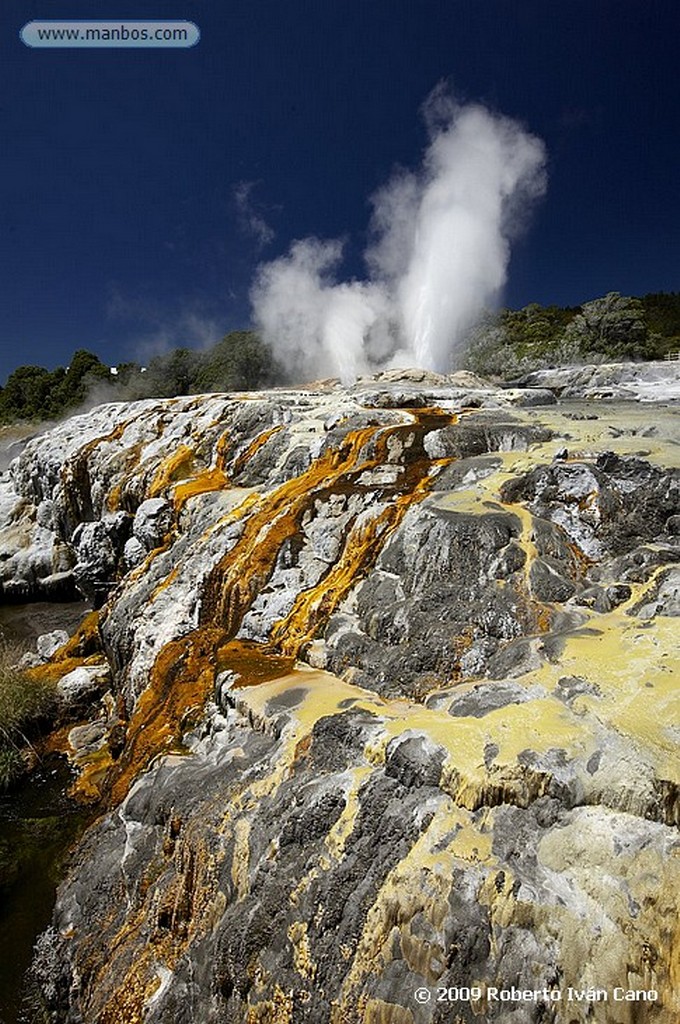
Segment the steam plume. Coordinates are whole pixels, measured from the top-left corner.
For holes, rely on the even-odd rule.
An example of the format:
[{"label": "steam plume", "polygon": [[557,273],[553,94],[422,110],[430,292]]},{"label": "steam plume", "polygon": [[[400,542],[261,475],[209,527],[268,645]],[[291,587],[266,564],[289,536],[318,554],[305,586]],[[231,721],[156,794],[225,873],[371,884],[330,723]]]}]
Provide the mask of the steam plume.
[{"label": "steam plume", "polygon": [[255,321],[280,360],[298,380],[332,373],[347,381],[372,368],[388,365],[413,365],[445,373],[455,364],[464,335],[484,307],[495,301],[506,280],[511,240],[522,226],[528,208],[546,189],[544,144],[511,119],[496,115],[479,104],[460,105],[440,86],[427,99],[423,109],[430,138],[419,170],[398,172],[373,198],[372,243],[365,256],[369,280],[344,282],[338,279],[343,247],[341,241],[310,239],[294,242],[288,254],[260,267],[251,294]]}]

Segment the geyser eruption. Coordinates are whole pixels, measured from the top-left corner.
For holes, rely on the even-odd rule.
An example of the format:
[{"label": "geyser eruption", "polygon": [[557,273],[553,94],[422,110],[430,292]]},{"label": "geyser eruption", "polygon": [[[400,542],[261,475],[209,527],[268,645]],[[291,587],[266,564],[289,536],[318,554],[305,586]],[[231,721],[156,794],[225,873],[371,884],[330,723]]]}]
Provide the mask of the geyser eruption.
[{"label": "geyser eruption", "polygon": [[255,321],[278,357],[296,379],[332,374],[348,382],[367,370],[388,365],[411,365],[442,372],[452,369],[466,332],[484,308],[495,300],[506,280],[511,240],[521,226],[529,204],[545,192],[545,149],[543,143],[511,119],[494,114],[480,104],[459,104],[438,86],[423,106],[430,139],[418,171],[397,173],[373,198],[372,244],[365,255],[369,278],[365,281],[339,282],[337,274],[342,258],[342,242],[307,239],[293,243],[288,254],[260,267],[251,294]]},{"label": "geyser eruption", "polygon": [[379,285],[361,282],[337,283],[334,273],[343,258],[341,241],[323,241],[311,238],[293,243],[288,255],[261,266],[251,295],[257,324],[279,360],[288,370],[293,379],[302,380],[329,374],[341,376],[343,380],[352,380],[358,373],[369,371],[370,363],[366,343],[369,332],[377,322],[382,322],[389,316],[389,302],[385,289]]}]

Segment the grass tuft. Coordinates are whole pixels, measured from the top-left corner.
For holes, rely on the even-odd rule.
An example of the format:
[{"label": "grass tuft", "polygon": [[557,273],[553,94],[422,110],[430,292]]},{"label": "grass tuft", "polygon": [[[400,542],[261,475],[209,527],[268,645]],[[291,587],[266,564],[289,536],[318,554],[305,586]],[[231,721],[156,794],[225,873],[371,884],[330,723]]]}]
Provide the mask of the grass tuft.
[{"label": "grass tuft", "polygon": [[21,751],[30,745],[30,737],[39,723],[49,717],[55,707],[55,693],[53,685],[49,682],[31,677],[18,666],[22,651],[19,646],[5,641],[0,641],[0,789],[7,789],[25,770],[26,760]]}]

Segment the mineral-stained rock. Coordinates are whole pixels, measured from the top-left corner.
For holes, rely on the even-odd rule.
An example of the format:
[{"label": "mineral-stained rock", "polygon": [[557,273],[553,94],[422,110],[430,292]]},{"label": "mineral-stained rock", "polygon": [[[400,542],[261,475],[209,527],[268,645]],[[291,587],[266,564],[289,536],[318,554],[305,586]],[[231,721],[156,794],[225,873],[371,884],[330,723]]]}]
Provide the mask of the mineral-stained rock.
[{"label": "mineral-stained rock", "polygon": [[641,459],[623,459],[606,451],[598,457],[594,464],[574,461],[566,463],[560,462],[534,468],[526,477],[513,479],[503,486],[501,495],[505,501],[522,500],[527,502],[532,511],[560,525],[570,540],[578,545],[587,556],[599,558],[605,550],[617,554],[628,551],[642,540],[656,539],[662,532],[665,524],[680,500],[680,470],[665,471]]},{"label": "mineral-stained rock", "polygon": [[361,669],[361,684],[385,693],[421,692],[425,682],[430,689],[434,678],[447,678],[459,672],[461,659],[474,645],[478,651],[483,641],[486,659],[501,645],[535,625],[537,612],[529,595],[504,586],[498,579],[498,563],[520,533],[522,524],[510,513],[490,511],[480,515],[456,513],[419,505],[408,512],[399,528],[385,544],[375,567],[329,622],[326,632],[326,666],[339,674],[353,666]]},{"label": "mineral-stained rock", "polygon": [[641,618],[652,619],[659,615],[668,616],[680,616],[680,570],[672,568],[656,575],[654,585],[637,606],[633,608],[632,612]]},{"label": "mineral-stained rock", "polygon": [[[566,998],[568,989],[654,989],[654,1003],[606,1003],[610,1024],[675,1024],[677,1003],[680,778],[672,756],[676,713],[678,553],[673,522],[679,512],[673,417],[659,406],[649,435],[649,406],[567,407],[493,389],[485,382],[392,371],[347,391],[336,385],[255,395],[214,395],[102,407],[29,442],[0,488],[0,511],[5,518],[3,585],[35,595],[54,571],[57,546],[99,611],[42,671],[67,691],[107,659],[112,694],[92,690],[92,719],[70,730],[81,795],[99,799],[100,816],[79,842],[58,895],[52,928],[40,938],[33,967],[47,1019],[63,1024],[437,1024],[460,1022],[590,1024],[592,1004]],[[489,992],[512,987],[561,990],[562,1001],[499,1002]],[[467,986],[480,991],[451,1005],[436,998]]]}]

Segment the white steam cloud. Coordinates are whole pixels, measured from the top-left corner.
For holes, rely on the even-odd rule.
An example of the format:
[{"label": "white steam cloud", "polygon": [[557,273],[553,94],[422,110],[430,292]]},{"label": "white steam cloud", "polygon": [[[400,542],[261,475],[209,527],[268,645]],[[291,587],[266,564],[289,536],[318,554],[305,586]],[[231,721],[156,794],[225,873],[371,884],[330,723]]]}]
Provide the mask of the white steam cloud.
[{"label": "white steam cloud", "polygon": [[253,200],[252,194],[256,183],[251,181],[242,181],[233,187],[233,196],[240,226],[244,233],[252,237],[260,248],[264,247],[274,239],[275,233],[258,210]]},{"label": "white steam cloud", "polygon": [[344,248],[339,240],[324,241],[312,238],[294,242],[287,255],[260,266],[251,294],[255,322],[279,359],[296,380],[334,374],[347,382],[374,368],[405,364],[446,373],[455,364],[465,334],[484,308],[495,301],[506,280],[512,238],[519,232],[530,204],[545,192],[545,145],[511,119],[494,114],[479,104],[460,105],[439,86],[426,101],[424,112],[430,139],[418,172],[399,172],[373,197],[372,244],[365,255],[369,280],[342,282],[337,278]]}]

